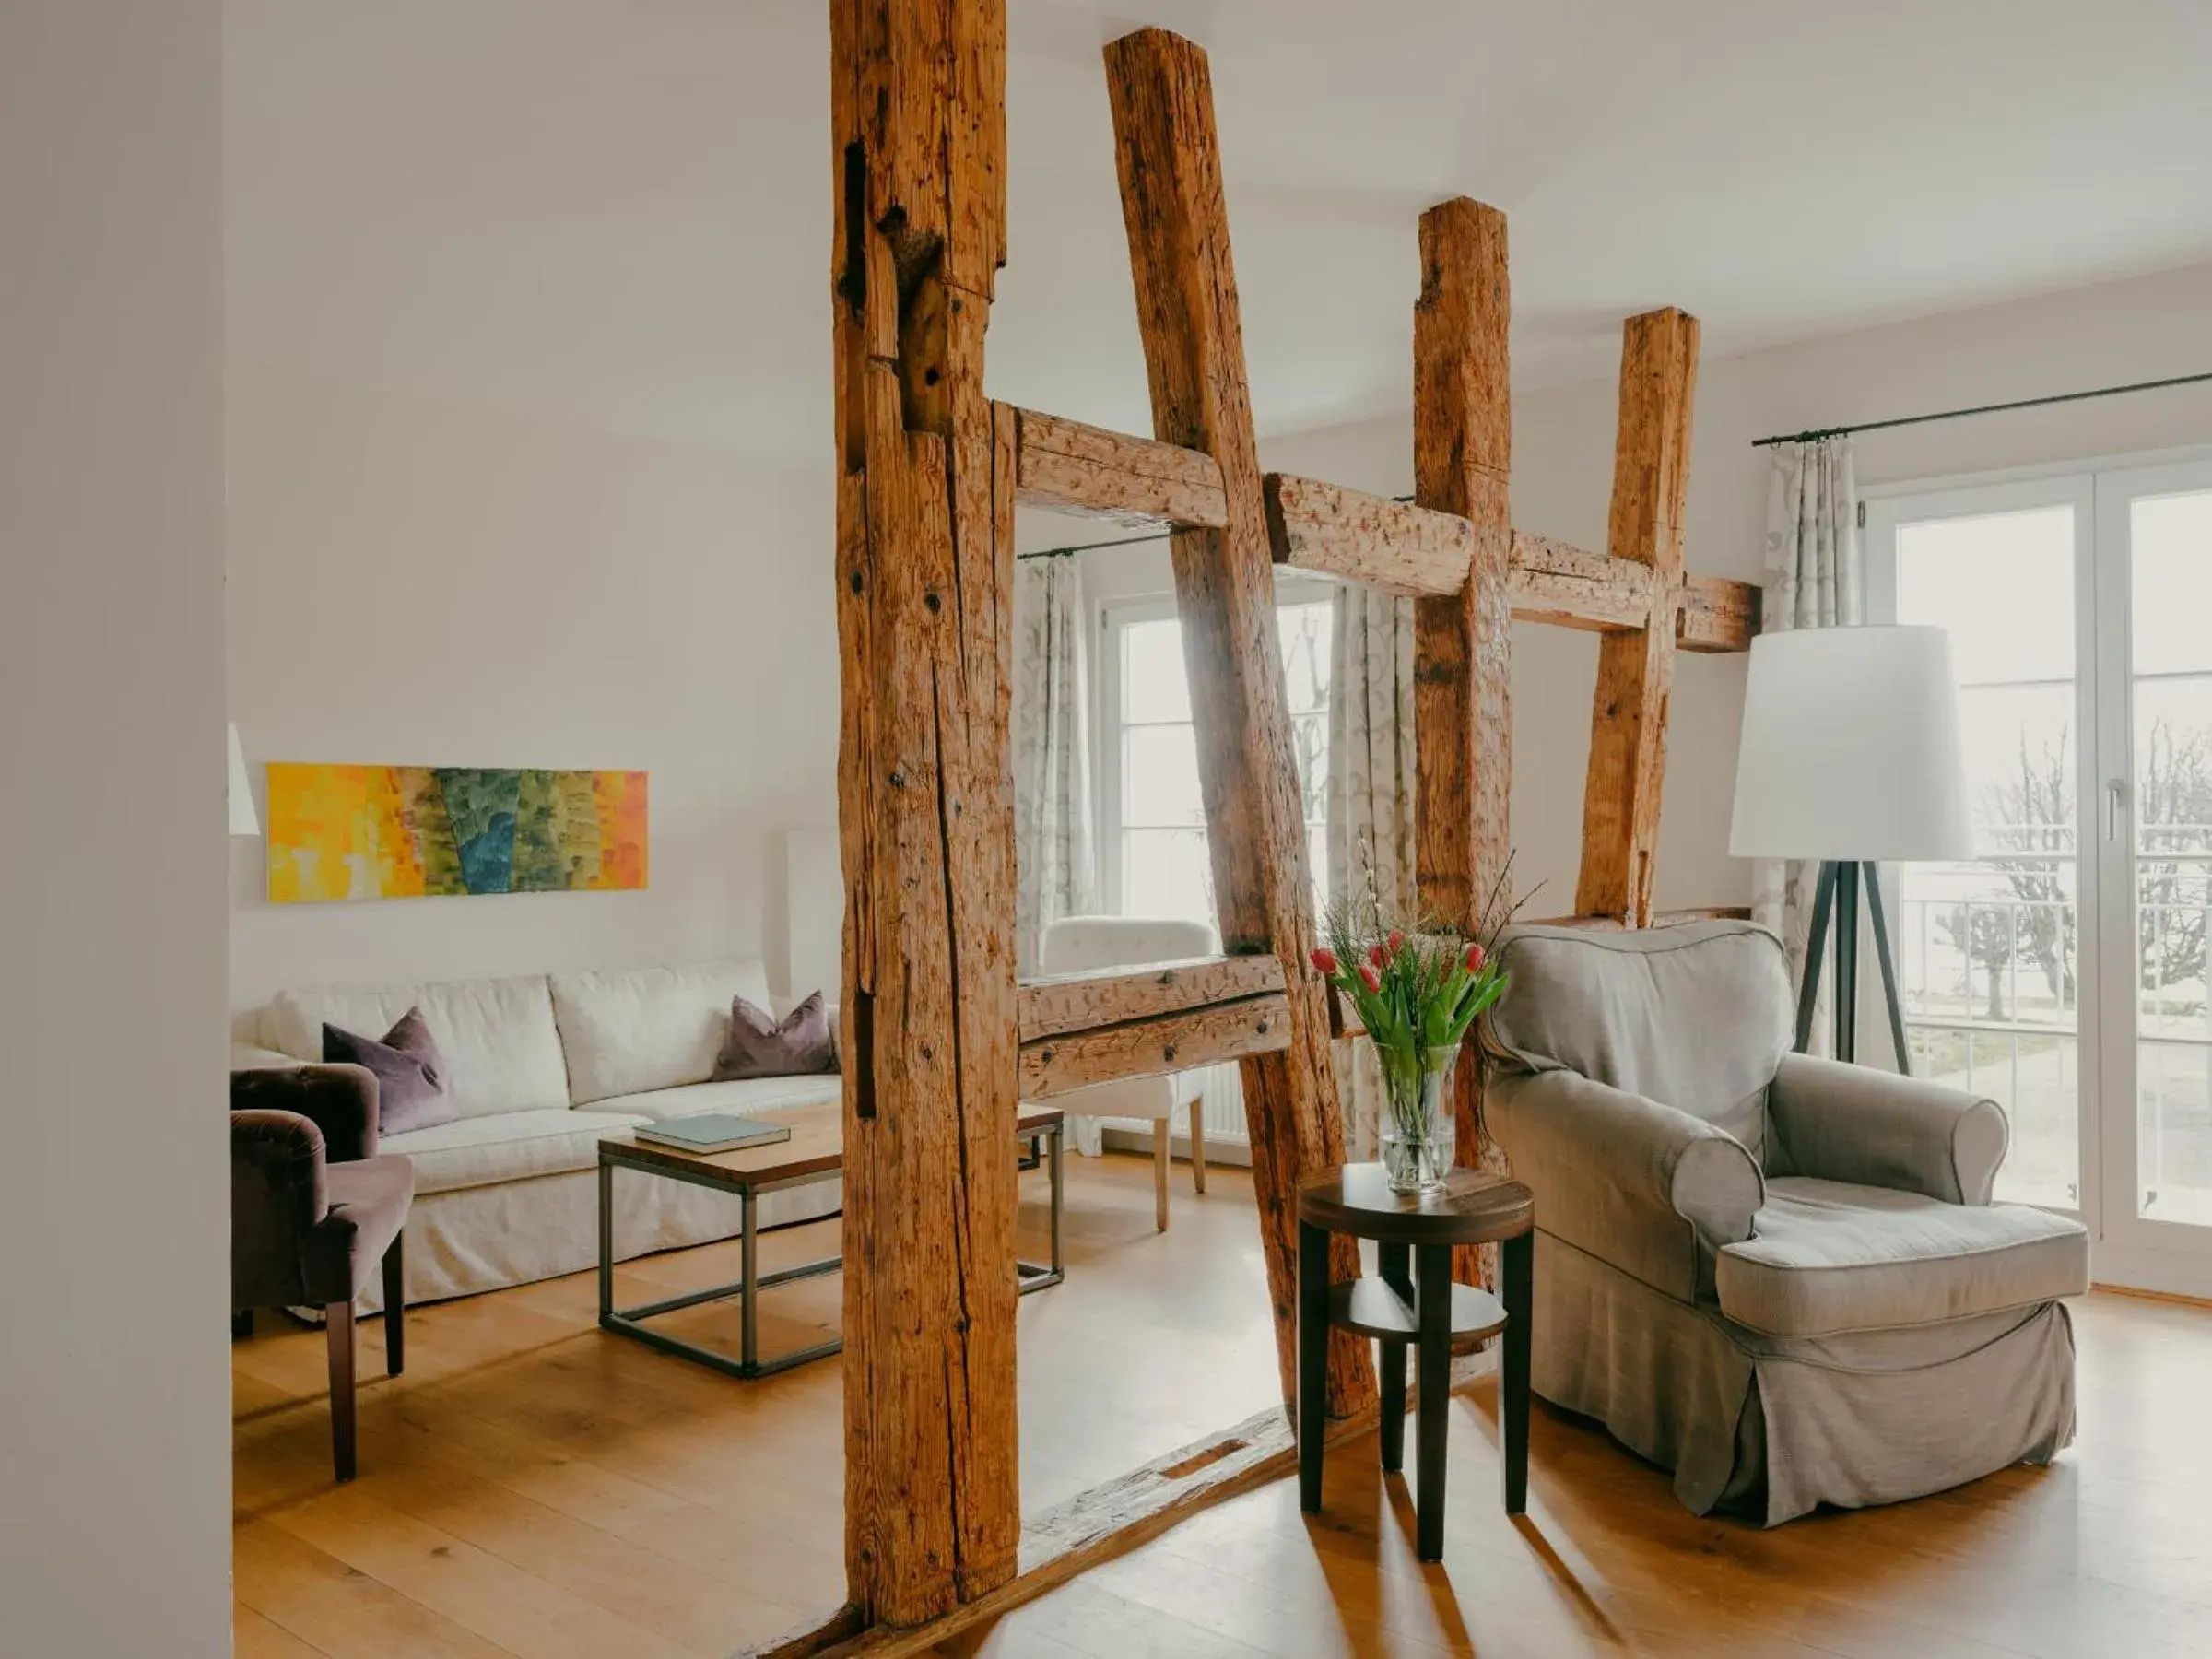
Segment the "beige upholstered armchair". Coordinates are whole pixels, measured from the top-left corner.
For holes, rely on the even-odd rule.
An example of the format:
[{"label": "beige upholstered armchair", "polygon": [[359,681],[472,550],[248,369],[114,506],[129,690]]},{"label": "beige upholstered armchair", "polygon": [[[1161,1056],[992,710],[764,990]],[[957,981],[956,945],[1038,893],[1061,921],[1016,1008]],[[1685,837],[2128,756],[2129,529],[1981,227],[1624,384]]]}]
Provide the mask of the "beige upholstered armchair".
[{"label": "beige upholstered armchair", "polygon": [[[1214,932],[1201,923],[1171,919],[1094,915],[1065,918],[1048,924],[1041,939],[1038,966],[1040,974],[1049,976],[1184,959],[1213,954],[1216,947]],[[1206,1192],[1203,1071],[1193,1071],[1102,1083],[1053,1098],[1052,1103],[1078,1117],[1149,1121],[1153,1134],[1157,1230],[1164,1231],[1169,1225],[1169,1182],[1173,1113],[1187,1108],[1193,1179],[1196,1193]]]},{"label": "beige upholstered armchair", "polygon": [[1535,926],[1507,930],[1499,946],[1512,982],[1485,1030],[1491,1065],[1485,1106],[1493,1133],[1537,1201],[1534,1388],[1548,1401],[1600,1420],[1628,1447],[1674,1471],[1676,1496],[1693,1512],[1747,1507],[1772,1525],[1819,1505],[1868,1506],[1940,1490],[2021,1461],[2042,1464],[2071,1441],[2075,1425],[2074,1348],[2065,1298],[2088,1288],[2087,1233],[2075,1220],[1990,1199],[2009,1132],[1996,1103],[1947,1087],[1792,1053],[1792,985],[1779,941],[1747,922],[1710,922],[1629,934]]}]

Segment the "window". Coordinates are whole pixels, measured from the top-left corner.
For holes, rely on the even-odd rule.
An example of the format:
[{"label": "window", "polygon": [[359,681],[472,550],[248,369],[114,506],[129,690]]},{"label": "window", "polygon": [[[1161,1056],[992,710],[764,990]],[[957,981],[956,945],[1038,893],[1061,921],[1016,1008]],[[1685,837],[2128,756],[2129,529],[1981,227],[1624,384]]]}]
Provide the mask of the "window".
[{"label": "window", "polygon": [[[1108,909],[1119,913],[1216,922],[1213,888],[1181,629],[1171,598],[1109,603],[1104,609],[1100,746],[1102,885]],[[1317,900],[1326,896],[1327,703],[1332,642],[1332,607],[1324,584],[1285,584],[1277,609],[1278,630]]]},{"label": "window", "polygon": [[2212,462],[2192,461],[1874,499],[1867,516],[1869,591],[1877,619],[1941,624],[1951,631],[1978,856],[1961,865],[1907,865],[1899,873],[1900,966],[1915,1071],[1994,1096],[2008,1110],[2013,1141],[1997,1195],[2078,1210],[2099,1238],[2099,1278],[2198,1295],[2212,1293]]}]

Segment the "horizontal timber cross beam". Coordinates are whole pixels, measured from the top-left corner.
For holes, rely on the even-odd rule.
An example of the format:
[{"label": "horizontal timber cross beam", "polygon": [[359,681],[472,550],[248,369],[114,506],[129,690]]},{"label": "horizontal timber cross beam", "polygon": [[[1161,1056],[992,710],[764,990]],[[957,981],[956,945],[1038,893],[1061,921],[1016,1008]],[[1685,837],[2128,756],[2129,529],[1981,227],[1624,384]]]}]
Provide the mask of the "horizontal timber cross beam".
[{"label": "horizontal timber cross beam", "polygon": [[[1272,550],[1277,563],[1417,597],[1451,597],[1463,592],[1474,563],[1478,534],[1471,522],[1457,515],[1277,472],[1265,477]],[[1651,626],[1655,604],[1671,609],[1681,648],[1707,653],[1743,652],[1757,630],[1759,594],[1750,584],[1717,578],[1687,578],[1665,592],[1648,565],[1515,531],[1509,532],[1508,592],[1512,618],[1597,631],[1638,631]]]},{"label": "horizontal timber cross beam", "polygon": [[[1416,866],[1419,902],[1447,924],[1475,930],[1506,865],[1511,757],[1509,621],[1516,616],[1600,633],[1576,918],[1591,925],[1647,924],[1674,653],[1744,649],[1757,626],[1757,595],[1742,584],[1686,575],[1681,548],[1698,324],[1672,310],[1626,323],[1608,545],[1598,554],[1517,532],[1510,523],[1509,292],[1504,216],[1462,197],[1421,216],[1415,326],[1415,503],[1398,503],[1259,469],[1207,57],[1188,40],[1147,28],[1110,43],[1104,60],[1154,433],[1142,439],[992,401],[984,392],[986,329],[1006,245],[1006,0],[830,0],[837,611],[841,671],[839,814],[845,901],[842,973],[846,1607],[776,1652],[913,1652],[1285,1464],[1288,1424],[1278,1411],[1088,1495],[1026,1535],[1020,1518],[1015,1350],[1015,1128],[1020,1099],[1232,1058],[1241,1065],[1260,1241],[1284,1397],[1294,1394],[1297,1187],[1346,1156],[1324,986],[1307,957],[1316,933],[1304,814],[1272,604],[1277,562],[1329,571],[1415,596]],[[1018,984],[1011,755],[1015,511],[1023,502],[1168,526],[1222,956]],[[1338,1332],[1327,1362],[1328,1415],[1340,1432],[1373,1422],[1378,1394],[1367,1344]],[[1457,1068],[1461,1159],[1502,1168],[1480,1130],[1478,1063]],[[1358,1275],[1357,1247],[1336,1240],[1332,1276]]]}]

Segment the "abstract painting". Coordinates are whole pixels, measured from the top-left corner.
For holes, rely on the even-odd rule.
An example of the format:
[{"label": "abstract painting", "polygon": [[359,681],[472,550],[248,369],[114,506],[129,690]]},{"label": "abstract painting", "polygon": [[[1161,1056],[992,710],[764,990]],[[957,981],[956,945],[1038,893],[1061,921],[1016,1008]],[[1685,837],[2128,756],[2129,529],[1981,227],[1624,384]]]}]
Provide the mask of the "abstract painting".
[{"label": "abstract painting", "polygon": [[267,892],[272,902],[545,891],[642,889],[648,885],[648,786],[644,771],[447,768],[273,763],[267,767]]}]

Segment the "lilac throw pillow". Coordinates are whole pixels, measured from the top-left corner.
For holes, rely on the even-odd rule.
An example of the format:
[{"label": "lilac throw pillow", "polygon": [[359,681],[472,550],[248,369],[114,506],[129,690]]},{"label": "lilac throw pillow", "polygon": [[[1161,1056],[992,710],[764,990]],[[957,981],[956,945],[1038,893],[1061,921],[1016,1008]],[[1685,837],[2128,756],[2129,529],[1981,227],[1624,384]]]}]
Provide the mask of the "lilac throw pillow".
[{"label": "lilac throw pillow", "polygon": [[712,1077],[715,1082],[833,1072],[837,1069],[836,1053],[822,994],[818,990],[803,1000],[779,1023],[741,996],[733,999],[730,1030]]},{"label": "lilac throw pillow", "polygon": [[455,1121],[459,1112],[446,1091],[442,1060],[418,1008],[410,1008],[381,1040],[371,1039],[325,1023],[323,1028],[323,1059],[325,1064],[355,1064],[369,1069],[379,1080],[379,1135],[389,1135]]}]

